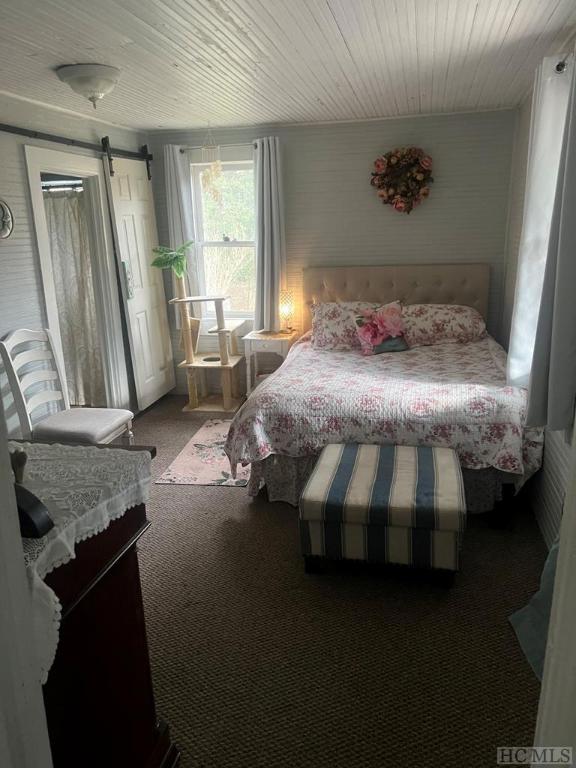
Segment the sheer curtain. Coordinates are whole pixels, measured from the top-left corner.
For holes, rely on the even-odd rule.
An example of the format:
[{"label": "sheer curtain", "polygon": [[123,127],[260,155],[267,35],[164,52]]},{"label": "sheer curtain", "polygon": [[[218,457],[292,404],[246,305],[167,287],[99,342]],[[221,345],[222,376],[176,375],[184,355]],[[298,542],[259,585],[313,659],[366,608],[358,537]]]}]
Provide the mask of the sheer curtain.
[{"label": "sheer curtain", "polygon": [[71,405],[105,407],[107,403],[102,357],[97,321],[93,283],[90,244],[85,207],[86,203],[84,191],[72,191],[44,192],[44,203],[50,241],[52,266],[57,299],[59,324],[63,350],[65,370]]},{"label": "sheer curtain", "polygon": [[552,219],[571,80],[574,65],[572,56],[568,58],[564,71],[560,73],[556,70],[560,57],[545,58],[537,71],[534,89],[522,233],[519,251],[516,289],[511,331],[508,362],[508,380],[513,385],[527,387],[532,366],[535,339],[542,294]]},{"label": "sheer curtain", "polygon": [[256,293],[255,330],[276,331],[280,329],[279,310],[279,299],[280,291],[285,274],[285,235],[280,146],[278,137],[266,137],[255,140],[254,158],[256,189]]}]

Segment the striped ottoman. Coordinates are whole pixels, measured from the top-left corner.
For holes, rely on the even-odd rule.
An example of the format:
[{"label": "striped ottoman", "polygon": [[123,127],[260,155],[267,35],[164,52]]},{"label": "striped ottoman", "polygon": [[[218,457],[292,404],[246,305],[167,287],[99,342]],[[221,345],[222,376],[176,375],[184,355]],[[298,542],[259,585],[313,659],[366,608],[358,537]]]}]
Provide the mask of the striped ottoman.
[{"label": "striped ottoman", "polygon": [[453,571],[458,571],[462,533],[465,526],[465,502],[461,470],[456,453],[452,449],[442,448],[345,444],[332,444],[324,448],[300,499],[300,528],[301,544],[307,571],[311,571],[317,557],[335,560],[361,560],[380,563],[390,563]]}]

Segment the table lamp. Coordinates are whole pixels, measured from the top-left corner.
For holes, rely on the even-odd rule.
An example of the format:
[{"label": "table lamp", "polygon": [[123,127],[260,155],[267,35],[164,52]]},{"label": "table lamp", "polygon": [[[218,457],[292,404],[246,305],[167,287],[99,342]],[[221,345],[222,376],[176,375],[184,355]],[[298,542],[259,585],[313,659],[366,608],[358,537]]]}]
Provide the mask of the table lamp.
[{"label": "table lamp", "polygon": [[279,305],[279,312],[282,332],[289,333],[293,331],[294,309],[294,298],[291,290],[280,290]]}]

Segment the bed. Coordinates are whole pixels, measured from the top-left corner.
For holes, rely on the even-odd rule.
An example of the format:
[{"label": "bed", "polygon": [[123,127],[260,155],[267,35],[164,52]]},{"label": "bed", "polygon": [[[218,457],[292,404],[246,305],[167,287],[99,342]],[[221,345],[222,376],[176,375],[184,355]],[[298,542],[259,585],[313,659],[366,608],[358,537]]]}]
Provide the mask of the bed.
[{"label": "bed", "polygon": [[271,501],[280,500],[296,505],[302,489],[324,444],[343,442],[447,446],[456,449],[463,469],[469,510],[479,512],[492,509],[506,483],[519,486],[540,467],[543,439],[542,430],[525,428],[526,390],[506,385],[506,352],[489,336],[470,343],[448,343],[413,348],[405,352],[363,356],[360,350],[333,351],[314,349],[310,339],[310,307],[313,302],[361,300],[383,302],[399,299],[404,303],[459,304],[475,307],[485,318],[487,310],[489,275],[488,264],[457,265],[317,268],[304,270],[304,334],[292,349],[283,365],[254,391],[233,419],[225,448],[234,471],[236,464],[252,464],[249,492],[255,495],[264,483]]}]

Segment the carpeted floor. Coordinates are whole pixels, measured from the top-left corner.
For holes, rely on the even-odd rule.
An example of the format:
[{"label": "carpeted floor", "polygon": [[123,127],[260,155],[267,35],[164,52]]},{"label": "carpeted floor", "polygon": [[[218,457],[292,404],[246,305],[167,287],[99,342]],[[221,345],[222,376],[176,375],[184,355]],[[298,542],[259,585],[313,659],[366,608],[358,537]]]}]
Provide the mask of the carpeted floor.
[{"label": "carpeted floor", "polygon": [[[296,510],[282,503],[268,504],[263,496],[250,502],[245,488],[154,485],[149,510],[152,527],[140,545],[140,561],[157,704],[182,752],[182,768],[470,768],[494,766],[496,745],[531,745],[540,688],[519,648],[506,616],[524,604],[537,587],[546,551],[533,519],[521,517],[513,531],[492,529],[474,520],[464,539],[463,570],[451,590],[417,581],[358,572],[338,572],[306,577],[298,551]],[[154,475],[159,476],[208,416],[181,414],[182,398],[167,397],[135,422],[136,442],[158,446]]]}]

